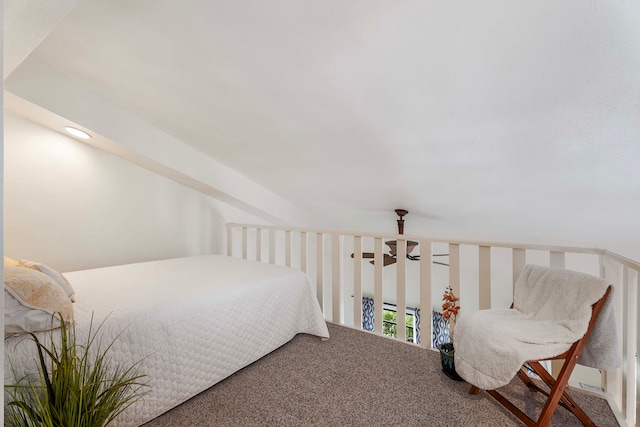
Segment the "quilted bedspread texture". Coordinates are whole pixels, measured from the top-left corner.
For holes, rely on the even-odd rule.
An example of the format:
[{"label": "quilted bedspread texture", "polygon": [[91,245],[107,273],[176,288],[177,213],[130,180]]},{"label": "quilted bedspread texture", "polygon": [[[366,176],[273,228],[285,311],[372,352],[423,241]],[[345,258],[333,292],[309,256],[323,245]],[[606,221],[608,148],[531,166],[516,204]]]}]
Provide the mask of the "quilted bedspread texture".
[{"label": "quilted bedspread texture", "polygon": [[[300,332],[329,338],[328,330],[313,289],[303,273],[289,268],[217,255],[205,255],[65,273],[77,293],[74,310],[78,340],[87,335],[92,316],[94,328],[104,320],[99,335],[105,345],[114,341],[109,357],[118,363],[131,364],[141,361],[140,372],[147,375],[150,393],[118,417],[112,426],[133,426],[142,424],[192,397],[286,343]],[[35,348],[32,341],[23,337],[16,337],[5,341],[5,382],[13,381],[10,361],[19,373],[34,372]]]}]

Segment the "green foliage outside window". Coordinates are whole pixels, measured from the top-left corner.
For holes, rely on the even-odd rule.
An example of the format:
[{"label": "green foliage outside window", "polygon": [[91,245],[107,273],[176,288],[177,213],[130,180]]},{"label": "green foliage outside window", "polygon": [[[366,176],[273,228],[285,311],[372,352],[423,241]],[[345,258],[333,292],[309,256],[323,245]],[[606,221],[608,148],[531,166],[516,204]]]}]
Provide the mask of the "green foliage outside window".
[{"label": "green foliage outside window", "polygon": [[[383,334],[390,337],[397,338],[397,312],[393,310],[383,309]],[[414,341],[414,327],[413,329],[414,321],[414,316],[410,314],[405,314],[406,335],[406,339],[409,343]]]}]

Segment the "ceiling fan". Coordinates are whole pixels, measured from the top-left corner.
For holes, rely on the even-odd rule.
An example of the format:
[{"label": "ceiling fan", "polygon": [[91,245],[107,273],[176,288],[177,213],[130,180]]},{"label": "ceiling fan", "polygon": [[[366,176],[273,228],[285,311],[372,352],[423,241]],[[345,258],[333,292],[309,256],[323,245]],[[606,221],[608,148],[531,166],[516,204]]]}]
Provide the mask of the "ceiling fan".
[{"label": "ceiling fan", "polygon": [[[397,240],[384,241],[389,248],[389,253],[383,253],[383,267],[397,262]],[[408,260],[416,261],[420,259],[420,255],[411,255],[411,253],[415,247],[420,243],[418,242],[409,240],[406,241],[407,247],[406,252],[406,256]],[[404,221],[403,217],[408,214],[408,211],[403,209],[396,209],[395,211],[399,218],[397,221],[398,225],[398,235],[404,235]],[[362,258],[368,259],[372,259],[371,264],[376,263],[373,259],[376,255],[372,252],[362,252]],[[434,264],[449,266],[449,264],[437,261],[433,261]],[[433,254],[434,257],[449,256],[449,254]],[[354,258],[353,252],[350,257]]]}]

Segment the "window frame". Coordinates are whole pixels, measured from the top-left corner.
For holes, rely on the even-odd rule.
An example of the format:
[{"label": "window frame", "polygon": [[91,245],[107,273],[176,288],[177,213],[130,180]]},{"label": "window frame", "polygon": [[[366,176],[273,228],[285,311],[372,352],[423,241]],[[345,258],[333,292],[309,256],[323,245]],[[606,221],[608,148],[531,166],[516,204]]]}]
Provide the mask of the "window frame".
[{"label": "window frame", "polygon": [[[416,313],[417,309],[412,307],[405,307],[405,315],[412,315],[413,321],[411,325],[406,324],[404,329],[411,329],[412,333],[412,337],[409,339],[404,340],[414,344],[418,344],[417,339],[418,335],[416,329]],[[383,302],[383,330],[385,323],[389,324],[393,324],[397,326],[397,322],[388,321],[384,319],[384,310],[395,312],[397,317],[397,304]],[[397,332],[396,337],[392,337],[397,339]]]}]

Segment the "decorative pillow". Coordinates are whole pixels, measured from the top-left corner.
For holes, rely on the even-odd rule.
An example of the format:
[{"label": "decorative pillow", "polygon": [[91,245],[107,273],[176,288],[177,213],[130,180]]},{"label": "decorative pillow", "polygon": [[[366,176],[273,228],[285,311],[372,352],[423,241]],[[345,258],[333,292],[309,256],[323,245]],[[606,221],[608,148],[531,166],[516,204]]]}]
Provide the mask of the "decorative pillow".
[{"label": "decorative pillow", "polygon": [[22,259],[19,261],[19,265],[25,267],[38,271],[45,274],[54,280],[65,292],[73,303],[76,299],[74,298],[75,292],[70,283],[63,275],[52,268],[40,263]]},{"label": "decorative pillow", "polygon": [[19,264],[19,262],[14,260],[10,258],[5,256],[4,259],[4,265],[7,266],[18,266]]},{"label": "decorative pillow", "polygon": [[61,326],[60,314],[66,322],[73,322],[73,306],[67,295],[55,281],[45,274],[29,268],[6,266],[4,273],[5,297],[4,309],[5,313],[5,334],[32,332],[54,329]]},{"label": "decorative pillow", "polygon": [[4,293],[4,307],[5,339],[11,336],[21,334],[28,332],[44,331],[61,327],[59,317],[50,314],[44,311],[32,309],[21,304],[12,294],[5,290]]}]

